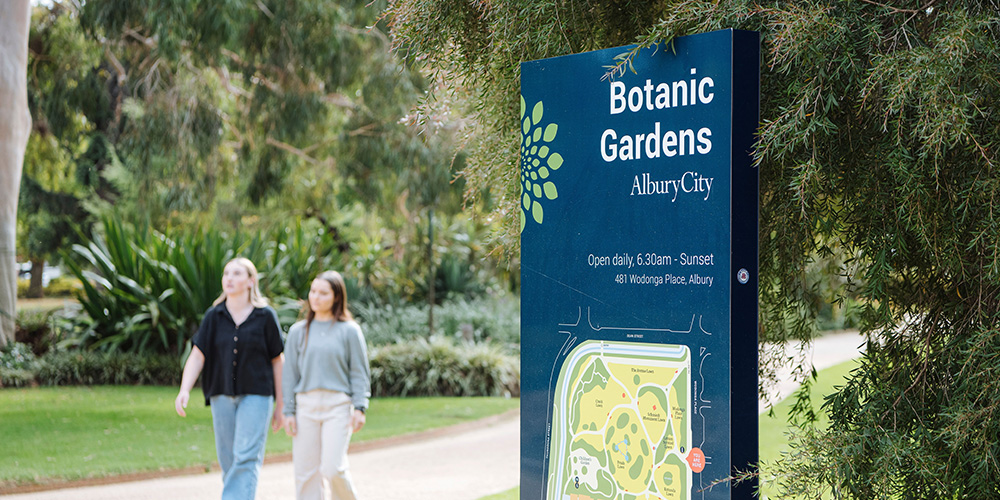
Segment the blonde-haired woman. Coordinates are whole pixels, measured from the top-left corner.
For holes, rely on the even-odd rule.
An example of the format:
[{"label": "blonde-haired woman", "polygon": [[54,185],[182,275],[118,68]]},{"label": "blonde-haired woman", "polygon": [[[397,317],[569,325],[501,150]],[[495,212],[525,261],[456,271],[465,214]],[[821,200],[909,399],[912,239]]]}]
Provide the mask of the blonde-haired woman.
[{"label": "blonde-haired woman", "polygon": [[347,450],[352,433],[360,430],[365,423],[370,394],[370,375],[364,335],[347,308],[346,288],[343,277],[335,271],[327,271],[319,275],[311,284],[307,305],[307,318],[289,329],[287,357],[283,377],[285,401],[284,408],[286,432],[293,437],[293,462],[297,500],[319,500],[323,499],[354,500],[356,495],[348,470]]},{"label": "blonde-haired woman", "polygon": [[194,338],[192,350],[185,364],[180,389],[175,401],[175,410],[183,418],[196,379],[201,374],[206,405],[211,406],[217,455],[223,476],[222,500],[243,500],[255,498],[258,478],[264,455],[269,419],[275,432],[282,427],[282,387],[283,347],[277,315],[260,293],[256,267],[247,258],[235,258],[225,265],[222,280],[223,292],[206,313]]}]

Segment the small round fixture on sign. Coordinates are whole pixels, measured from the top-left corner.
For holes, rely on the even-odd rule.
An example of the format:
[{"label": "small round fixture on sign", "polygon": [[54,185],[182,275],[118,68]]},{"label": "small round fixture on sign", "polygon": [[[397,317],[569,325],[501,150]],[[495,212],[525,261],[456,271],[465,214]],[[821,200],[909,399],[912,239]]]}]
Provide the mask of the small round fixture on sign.
[{"label": "small round fixture on sign", "polygon": [[737,278],[740,284],[746,284],[749,280],[749,273],[746,268],[741,268],[738,272],[737,274]]}]

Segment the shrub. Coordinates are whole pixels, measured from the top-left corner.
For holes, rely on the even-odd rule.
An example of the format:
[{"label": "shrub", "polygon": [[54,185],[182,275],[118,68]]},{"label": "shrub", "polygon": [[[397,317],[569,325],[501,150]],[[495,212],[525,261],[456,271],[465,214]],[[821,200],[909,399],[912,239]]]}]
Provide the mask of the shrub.
[{"label": "shrub", "polygon": [[6,345],[0,349],[0,387],[22,387],[31,385],[33,378],[33,369],[35,365],[35,357],[29,345],[18,342],[13,342]]},{"label": "shrub", "polygon": [[164,355],[142,356],[134,353],[78,351],[60,351],[51,353],[37,360],[34,377],[38,384],[44,385],[179,385],[182,368],[176,357]]},{"label": "shrub", "polygon": [[352,303],[425,302],[429,299],[430,283],[434,282],[434,301],[439,304],[449,299],[462,298],[469,299],[504,289],[508,277],[498,266],[496,260],[487,255],[483,244],[492,230],[481,218],[469,217],[468,213],[432,216],[429,210],[421,210],[396,219],[379,221],[390,227],[377,224],[369,227],[351,243],[350,259],[345,275],[350,285],[351,277],[357,278],[350,296]]},{"label": "shrub", "polygon": [[[325,269],[343,269],[353,309],[362,316],[376,345],[404,339],[428,337],[426,305],[386,307],[372,304],[418,299],[425,293],[417,290],[427,279],[417,272],[426,254],[412,239],[394,243],[395,253],[383,243],[383,233],[363,237],[349,246],[316,221],[298,221],[252,235],[224,233],[212,227],[172,229],[168,235],[148,227],[132,226],[114,218],[105,218],[95,227],[90,239],[63,254],[63,264],[80,288],[76,293],[85,314],[76,325],[76,345],[99,350],[182,355],[210,303],[218,296],[224,263],[234,256],[244,256],[253,261],[261,272],[260,286],[276,308],[284,328],[297,319],[300,299],[305,299],[312,279]],[[495,268],[478,247],[475,223],[458,221],[448,225],[441,238],[449,243],[434,251],[442,257],[437,272],[436,300],[445,302],[435,311],[436,331],[449,336],[462,336],[476,340],[490,339],[514,345],[519,339],[517,299],[505,298],[468,299],[470,295],[496,292]]]},{"label": "shrub", "polygon": [[0,368],[9,369],[24,369],[30,367],[35,360],[35,357],[29,345],[19,342],[5,344],[0,350]]},{"label": "shrub", "polygon": [[51,324],[52,310],[19,310],[15,320],[15,341],[27,345],[34,354],[39,355],[44,353],[50,349],[53,343],[53,330]]},{"label": "shrub", "polygon": [[[252,260],[261,272],[261,288],[268,297],[304,296],[312,278],[322,270],[333,267],[339,256],[331,237],[322,231],[311,230],[301,223],[281,228],[273,233],[247,237],[239,234],[229,235],[210,228],[178,231],[170,237],[147,228],[136,228],[114,219],[105,219],[85,245],[73,245],[73,252],[65,255],[66,266],[82,285],[78,298],[89,319],[80,322],[80,344],[104,350],[158,354],[167,353],[181,354],[196,330],[203,314],[220,293],[220,283],[225,262],[236,256],[244,256]],[[292,321],[295,315],[284,309],[299,307],[286,301],[278,301],[279,318]]]},{"label": "shrub", "polygon": [[[82,289],[82,285],[79,280],[68,276],[59,276],[49,281],[48,285],[44,287],[44,295],[47,297],[70,297]],[[30,279],[17,279],[17,298],[26,298],[30,287]]]},{"label": "shrub", "polygon": [[60,276],[52,279],[44,289],[45,296],[50,297],[70,297],[82,290],[82,283],[77,279],[67,276]]},{"label": "shrub", "polygon": [[[435,333],[446,337],[480,342],[491,341],[517,350],[520,340],[520,307],[517,297],[504,295],[470,300],[461,299],[450,301],[434,308]],[[377,346],[427,338],[433,335],[428,329],[428,305],[381,305],[351,303],[351,308],[362,325],[367,340],[370,345]]]},{"label": "shrub", "polygon": [[435,322],[442,334],[465,338],[466,340],[485,341],[490,340],[516,348],[520,343],[520,303],[516,296],[501,296],[499,297],[485,297],[480,299],[451,301],[445,303],[435,309]]},{"label": "shrub", "polygon": [[505,353],[499,346],[485,343],[459,343],[440,337],[428,339],[419,339],[409,342],[373,348],[370,355],[372,392],[374,396],[519,396],[519,361],[517,357]]},{"label": "shrub", "polygon": [[11,369],[0,367],[0,387],[28,387],[34,385],[34,375],[31,370],[23,369]]},{"label": "shrub", "polygon": [[355,314],[363,329],[366,340],[369,345],[377,346],[408,341],[429,336],[427,325],[427,309],[414,305],[391,305],[361,304],[353,303],[349,306]]}]

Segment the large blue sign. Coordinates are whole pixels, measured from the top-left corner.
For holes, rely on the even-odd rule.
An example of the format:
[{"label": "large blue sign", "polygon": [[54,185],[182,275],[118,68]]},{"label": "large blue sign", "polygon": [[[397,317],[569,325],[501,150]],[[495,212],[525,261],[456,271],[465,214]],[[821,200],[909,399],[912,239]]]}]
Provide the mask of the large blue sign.
[{"label": "large blue sign", "polygon": [[726,30],[684,37],[639,51],[624,72],[609,74],[625,47],[523,63],[521,114],[522,334],[521,499],[595,500],[752,498],[753,483],[733,485],[723,480],[736,471],[749,471],[757,461],[757,171],[750,156],[759,114],[759,36],[754,32]]}]

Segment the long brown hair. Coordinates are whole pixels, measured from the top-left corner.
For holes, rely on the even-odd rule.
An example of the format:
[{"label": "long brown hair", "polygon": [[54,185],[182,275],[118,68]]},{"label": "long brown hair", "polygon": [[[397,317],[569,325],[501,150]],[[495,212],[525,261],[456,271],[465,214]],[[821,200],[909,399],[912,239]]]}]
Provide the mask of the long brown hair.
[{"label": "long brown hair", "polygon": [[[332,311],[335,321],[349,321],[354,319],[347,306],[346,284],[342,276],[338,271],[324,271],[314,279],[322,279],[328,282],[331,286],[334,296],[334,302],[332,307]],[[307,346],[310,326],[315,317],[315,311],[313,311],[307,297],[304,307],[306,313],[306,322],[303,349]]]}]

